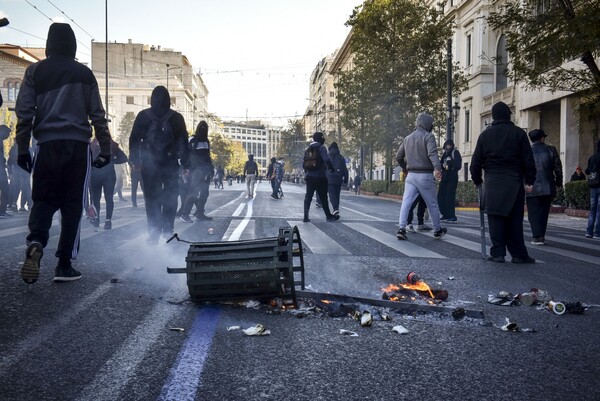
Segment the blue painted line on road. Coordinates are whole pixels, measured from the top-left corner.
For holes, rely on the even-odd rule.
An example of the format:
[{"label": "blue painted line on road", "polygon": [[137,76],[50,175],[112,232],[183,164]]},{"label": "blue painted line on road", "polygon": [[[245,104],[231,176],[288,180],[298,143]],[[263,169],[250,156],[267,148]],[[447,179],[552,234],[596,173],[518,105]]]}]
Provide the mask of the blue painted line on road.
[{"label": "blue painted line on road", "polygon": [[201,384],[201,375],[216,329],[220,314],[220,309],[216,306],[208,306],[199,310],[195,320],[190,330],[190,333],[183,347],[178,356],[176,364],[174,365],[158,399],[161,400],[194,400],[197,391]]}]

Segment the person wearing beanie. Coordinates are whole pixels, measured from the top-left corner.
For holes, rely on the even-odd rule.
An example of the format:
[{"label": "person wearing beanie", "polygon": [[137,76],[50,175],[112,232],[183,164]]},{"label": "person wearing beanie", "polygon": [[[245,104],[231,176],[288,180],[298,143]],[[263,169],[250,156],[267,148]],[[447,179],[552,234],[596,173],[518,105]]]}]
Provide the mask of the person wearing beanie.
[{"label": "person wearing beanie", "polygon": [[497,102],[492,108],[493,122],[479,136],[471,162],[470,171],[473,182],[477,187],[483,184],[483,206],[488,218],[490,236],[492,243],[489,260],[493,262],[504,263],[507,249],[511,255],[513,263],[535,263],[535,259],[530,257],[524,243],[523,226],[525,192],[531,193],[536,177],[536,167],[529,141],[524,130],[516,126],[511,120],[511,110],[504,102]]},{"label": "person wearing beanie", "polygon": [[[21,270],[21,277],[27,283],[33,283],[39,278],[40,260],[49,238],[49,232],[55,212],[60,210],[62,216],[60,237],[56,254],[58,263],[55,269],[54,282],[74,281],[81,277],[81,273],[72,267],[71,260],[76,258],[79,250],[80,224],[84,203],[88,198],[89,171],[91,167],[102,168],[111,161],[111,138],[96,79],[91,70],[75,60],[77,45],[75,35],[69,24],[53,23],[49,28],[45,50],[47,58],[31,65],[26,70],[18,96],[15,109],[17,117],[16,140],[18,153],[17,163],[20,168],[32,174],[32,197],[33,203],[29,217],[26,257]],[[92,163],[90,156],[90,141],[92,134],[92,126],[101,150]],[[32,134],[37,142],[35,166],[32,160],[30,144]]]},{"label": "person wearing beanie", "polygon": [[327,221],[335,221],[339,220],[339,215],[333,215],[330,211],[328,199],[328,184],[326,172],[328,171],[331,173],[335,171],[327,150],[324,144],[325,138],[323,132],[315,132],[313,135],[313,141],[305,151],[304,155],[303,166],[305,171],[306,191],[304,202],[304,222],[309,222],[309,212],[313,197],[316,192],[320,201],[322,201],[322,206]]},{"label": "person wearing beanie", "polygon": [[[183,116],[170,108],[171,103],[169,91],[163,86],[158,86],[153,89],[151,96],[151,107],[141,111],[136,116],[129,139],[130,159],[135,169],[139,168],[143,184],[148,231],[148,243],[152,245],[157,244],[161,234],[168,239],[173,235],[175,216],[177,212],[177,200],[179,189],[178,181],[180,165],[183,169],[182,175],[186,177],[189,173],[190,161],[190,152],[188,146],[188,134]],[[208,128],[201,121],[196,132],[196,137],[207,139]],[[205,143],[200,138],[198,143]],[[199,145],[201,150],[204,145]]]},{"label": "person wearing beanie", "polygon": [[591,156],[588,160],[588,165],[585,172],[588,176],[588,185],[590,192],[590,210],[588,216],[588,222],[585,236],[588,238],[600,239],[600,160],[600,141],[598,141],[597,146],[596,153]]},{"label": "person wearing beanie", "polygon": [[436,140],[432,132],[434,119],[432,115],[422,112],[417,117],[415,130],[403,140],[396,155],[396,160],[403,170],[406,176],[404,190],[399,219],[399,227],[396,237],[400,240],[408,240],[406,230],[409,212],[417,197],[421,195],[429,210],[433,225],[435,239],[441,239],[448,230],[440,225],[440,213],[436,196],[436,189],[435,180],[441,179],[441,164],[438,156]]},{"label": "person wearing beanie", "polygon": [[553,198],[555,197],[558,190],[562,187],[563,175],[562,164],[557,149],[553,146],[545,144],[546,135],[543,130],[536,129],[529,132],[528,134],[532,144],[531,146],[536,168],[536,178],[531,192],[526,194],[526,198],[528,214],[528,220],[530,224],[533,238],[531,242],[534,245],[544,245],[548,218]]},{"label": "person wearing beanie", "polygon": [[336,142],[332,142],[329,148],[329,156],[335,171],[326,173],[328,182],[328,193],[333,211],[332,212],[333,215],[339,215],[339,207],[342,184],[348,184],[348,172],[345,160],[340,151]]},{"label": "person wearing beanie", "polygon": [[247,192],[247,198],[254,198],[254,192],[257,174],[259,173],[257,164],[254,160],[254,154],[249,154],[246,162],[244,166],[243,174],[246,178]]},{"label": "person wearing beanie", "polygon": [[586,176],[581,168],[582,167],[577,166],[574,173],[572,175],[570,180],[571,182],[578,181],[584,181],[586,180]]},{"label": "person wearing beanie", "polygon": [[443,147],[444,151],[441,157],[442,171],[442,177],[440,183],[438,194],[438,203],[441,215],[441,220],[450,223],[454,223],[458,221],[455,213],[456,191],[458,184],[458,172],[462,167],[462,159],[459,151],[456,149],[453,141],[450,139],[444,143]]}]

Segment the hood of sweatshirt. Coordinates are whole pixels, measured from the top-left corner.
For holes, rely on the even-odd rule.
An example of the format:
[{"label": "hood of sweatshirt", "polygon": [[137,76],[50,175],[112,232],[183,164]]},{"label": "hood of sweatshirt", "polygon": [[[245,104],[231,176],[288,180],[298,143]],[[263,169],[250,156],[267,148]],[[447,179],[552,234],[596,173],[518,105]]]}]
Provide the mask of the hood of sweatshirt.
[{"label": "hood of sweatshirt", "polygon": [[170,96],[168,90],[163,86],[156,86],[152,92],[151,97],[151,108],[154,113],[157,117],[162,117],[170,108]]},{"label": "hood of sweatshirt", "polygon": [[417,128],[420,127],[427,131],[427,132],[431,132],[433,128],[433,120],[434,122],[433,116],[425,112],[419,114],[417,118],[416,123]]},{"label": "hood of sweatshirt", "polygon": [[45,53],[47,57],[58,55],[67,56],[74,59],[76,54],[77,46],[75,35],[69,24],[63,23],[53,23],[50,27],[48,33]]}]

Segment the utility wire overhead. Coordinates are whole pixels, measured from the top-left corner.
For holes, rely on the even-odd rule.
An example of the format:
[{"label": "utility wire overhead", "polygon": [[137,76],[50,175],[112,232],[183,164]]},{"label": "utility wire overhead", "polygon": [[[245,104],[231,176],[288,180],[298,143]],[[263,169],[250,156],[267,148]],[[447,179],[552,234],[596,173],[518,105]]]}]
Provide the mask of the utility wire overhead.
[{"label": "utility wire overhead", "polygon": [[48,0],[47,0],[48,2],[49,3],[60,12],[68,19],[72,22],[91,38],[93,40],[95,40],[95,38],[72,18],[68,16],[65,12],[57,7],[52,1]]}]

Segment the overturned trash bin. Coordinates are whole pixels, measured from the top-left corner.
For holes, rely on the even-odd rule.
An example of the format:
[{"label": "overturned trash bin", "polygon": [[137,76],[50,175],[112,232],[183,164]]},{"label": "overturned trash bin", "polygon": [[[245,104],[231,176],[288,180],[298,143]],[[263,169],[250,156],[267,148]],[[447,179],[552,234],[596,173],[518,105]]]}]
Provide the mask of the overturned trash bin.
[{"label": "overturned trash bin", "polygon": [[290,299],[297,307],[296,286],[300,286],[303,291],[305,284],[304,265],[302,245],[298,228],[294,226],[281,228],[277,237],[226,242],[195,242],[190,244],[186,260],[186,268],[167,268],[167,273],[186,273],[189,292],[192,302],[249,299],[266,299],[276,297]]}]

